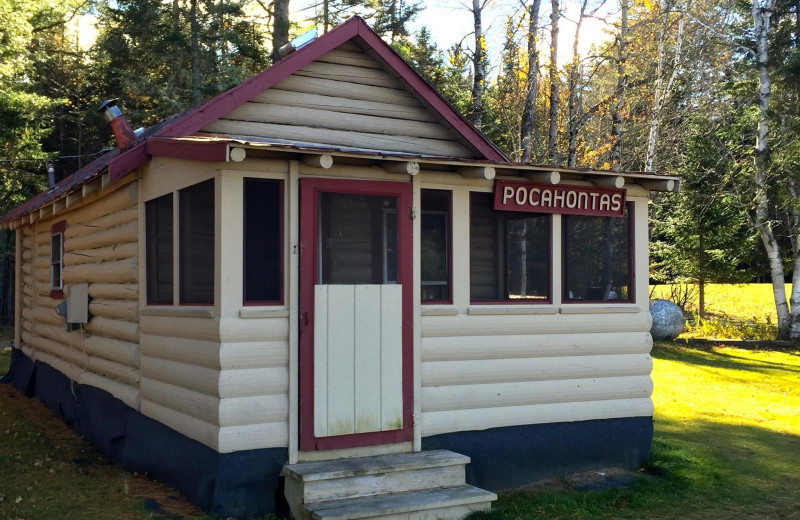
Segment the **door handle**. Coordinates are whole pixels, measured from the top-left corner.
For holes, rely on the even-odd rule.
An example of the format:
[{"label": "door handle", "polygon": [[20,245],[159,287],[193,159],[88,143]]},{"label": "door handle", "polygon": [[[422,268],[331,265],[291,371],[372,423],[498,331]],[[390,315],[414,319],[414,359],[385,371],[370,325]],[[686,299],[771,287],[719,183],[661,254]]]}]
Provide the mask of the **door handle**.
[{"label": "door handle", "polygon": [[308,326],[309,321],[308,318],[308,312],[303,312],[301,315],[301,321],[303,326]]}]

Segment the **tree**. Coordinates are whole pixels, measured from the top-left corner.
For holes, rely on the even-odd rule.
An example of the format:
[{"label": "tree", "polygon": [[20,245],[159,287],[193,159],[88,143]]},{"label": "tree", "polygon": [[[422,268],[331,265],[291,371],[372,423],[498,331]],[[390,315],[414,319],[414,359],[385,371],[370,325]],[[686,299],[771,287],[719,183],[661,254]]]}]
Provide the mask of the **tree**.
[{"label": "tree", "polygon": [[393,49],[407,62],[430,84],[439,92],[444,92],[446,87],[445,80],[445,74],[444,55],[433,40],[429,29],[424,26],[416,34],[413,40],[403,38],[392,44]]},{"label": "tree", "polygon": [[510,157],[520,157],[519,141],[517,137],[521,135],[522,112],[520,108],[525,104],[526,76],[520,64],[521,49],[517,40],[517,32],[520,28],[516,17],[509,15],[506,21],[506,34],[503,50],[500,69],[495,83],[488,89],[485,110],[486,116],[483,131],[494,143]]},{"label": "tree", "polygon": [[166,4],[159,0],[119,0],[101,7],[98,22],[101,32],[97,42],[97,80],[103,95],[120,97],[128,119],[137,124],[148,125],[177,113],[237,84],[264,68],[269,62],[263,44],[264,36],[258,27],[249,22],[241,4],[232,0],[186,0]]},{"label": "tree", "polygon": [[420,2],[408,4],[403,0],[372,0],[373,2],[370,7],[374,10],[374,18],[373,29],[379,34],[389,37],[390,42],[395,42],[402,38],[407,38],[410,34],[407,25],[411,23],[418,13],[424,8]]},{"label": "tree", "polygon": [[482,22],[482,15],[484,10],[490,4],[491,0],[472,0],[471,12],[473,16],[474,32],[474,48],[472,58],[473,65],[472,92],[472,105],[469,114],[469,118],[471,122],[476,128],[480,130],[482,126],[483,106],[483,98],[485,87],[485,82],[487,62],[486,53],[486,45]]},{"label": "tree", "polygon": [[557,60],[558,56],[558,48],[560,8],[559,0],[551,0],[551,33],[550,54],[549,77],[550,84],[549,117],[549,125],[547,151],[548,160],[552,164],[556,164],[558,160],[558,123],[559,101],[559,77]]},{"label": "tree", "polygon": [[617,38],[617,98],[612,109],[611,148],[611,155],[610,162],[613,171],[620,171],[622,163],[622,154],[621,145],[624,126],[624,117],[623,113],[625,102],[624,93],[628,83],[627,66],[628,57],[627,52],[629,0],[620,0],[620,29]]},{"label": "tree", "polygon": [[539,76],[539,63],[537,46],[538,23],[541,0],[533,0],[527,9],[529,23],[527,39],[527,54],[528,58],[526,90],[526,95],[522,115],[520,137],[521,161],[526,163],[531,161],[533,141],[535,134],[535,105],[538,94]]}]

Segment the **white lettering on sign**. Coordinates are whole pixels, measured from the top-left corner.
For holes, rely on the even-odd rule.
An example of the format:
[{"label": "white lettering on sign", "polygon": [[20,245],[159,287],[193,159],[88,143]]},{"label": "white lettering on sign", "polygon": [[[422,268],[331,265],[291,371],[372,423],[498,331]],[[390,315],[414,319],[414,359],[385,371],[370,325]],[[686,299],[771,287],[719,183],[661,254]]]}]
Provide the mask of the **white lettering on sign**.
[{"label": "white lettering on sign", "polygon": [[495,186],[495,210],[595,215],[623,217],[625,201],[625,191],[620,189],[582,186],[555,186],[503,180],[497,180]]},{"label": "white lettering on sign", "polygon": [[505,186],[503,192],[503,204],[507,203],[508,199],[512,198],[514,194],[514,188],[510,186]]}]

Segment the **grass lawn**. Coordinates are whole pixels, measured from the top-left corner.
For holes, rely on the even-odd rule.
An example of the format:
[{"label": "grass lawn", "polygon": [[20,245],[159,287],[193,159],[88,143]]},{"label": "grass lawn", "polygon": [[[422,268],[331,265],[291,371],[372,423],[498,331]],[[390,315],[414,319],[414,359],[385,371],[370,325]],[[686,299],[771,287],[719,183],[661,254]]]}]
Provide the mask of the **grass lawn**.
[{"label": "grass lawn", "polygon": [[492,513],[474,515],[471,519],[531,519],[535,518],[574,519],[644,518],[651,519],[800,519],[800,357],[800,353],[752,351],[721,348],[706,351],[676,347],[669,344],[657,344],[654,350],[654,372],[655,436],[647,472],[630,487],[589,493],[582,492],[534,493],[516,492],[502,495]]},{"label": "grass lawn", "polygon": [[[653,351],[654,367],[655,438],[648,467],[631,487],[595,492],[577,492],[570,489],[570,476],[564,476],[559,492],[541,491],[502,494],[491,513],[473,515],[473,520],[551,519],[676,519],[800,519],[800,352],[749,351],[726,348],[703,350],[683,348],[668,344],[657,344]],[[25,399],[5,385],[0,385],[0,520],[22,518],[26,520],[75,519],[205,518],[169,489],[143,477],[131,475],[108,463],[35,400]],[[0,352],[0,375],[8,369],[9,350]]]}]

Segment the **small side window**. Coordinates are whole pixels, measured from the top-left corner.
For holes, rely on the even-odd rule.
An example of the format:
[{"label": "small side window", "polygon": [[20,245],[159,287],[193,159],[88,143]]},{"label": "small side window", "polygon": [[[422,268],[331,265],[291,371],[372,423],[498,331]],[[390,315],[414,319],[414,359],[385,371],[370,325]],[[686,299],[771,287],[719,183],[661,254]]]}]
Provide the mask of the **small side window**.
[{"label": "small side window", "polygon": [[51,236],[51,257],[50,280],[50,288],[54,291],[59,291],[63,289],[62,271],[63,265],[63,231],[53,232]]}]

